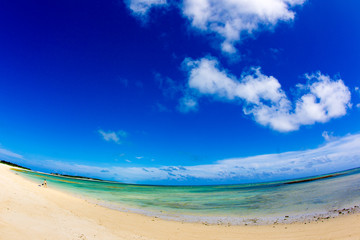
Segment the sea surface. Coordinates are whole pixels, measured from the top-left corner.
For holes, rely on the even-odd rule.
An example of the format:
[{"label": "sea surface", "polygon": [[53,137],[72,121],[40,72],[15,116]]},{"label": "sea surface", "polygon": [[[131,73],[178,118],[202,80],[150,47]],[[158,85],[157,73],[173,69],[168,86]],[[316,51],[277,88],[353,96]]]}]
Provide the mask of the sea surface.
[{"label": "sea surface", "polygon": [[305,221],[316,218],[326,218],[341,214],[345,211],[359,210],[360,200],[360,168],[315,177],[273,182],[250,184],[198,186],[164,186],[125,184],[115,182],[97,181],[50,175],[26,170],[16,170],[18,174],[32,181],[40,186],[45,178],[49,187],[58,189],[100,205],[122,211],[128,211],[171,220],[209,223],[214,224],[265,224],[279,222]]}]

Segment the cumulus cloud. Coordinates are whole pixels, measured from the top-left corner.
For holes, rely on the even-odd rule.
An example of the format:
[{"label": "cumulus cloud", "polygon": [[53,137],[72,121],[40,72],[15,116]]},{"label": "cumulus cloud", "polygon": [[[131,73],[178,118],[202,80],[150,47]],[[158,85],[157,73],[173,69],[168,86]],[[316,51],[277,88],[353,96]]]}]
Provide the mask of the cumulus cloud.
[{"label": "cumulus cloud", "polygon": [[360,133],[339,138],[315,149],[287,152],[276,154],[270,154],[239,158],[235,158],[220,160],[211,164],[186,166],[136,167],[98,167],[50,160],[40,161],[28,161],[27,166],[39,168],[46,166],[54,172],[90,176],[130,183],[154,183],[159,184],[163,183],[190,184],[208,184],[231,183],[260,182],[312,176],[350,169],[360,167]]},{"label": "cumulus cloud", "polygon": [[317,122],[323,123],[327,122],[331,119],[343,116],[351,106],[350,100],[351,96],[350,91],[341,79],[334,80],[327,76],[320,73],[304,75],[308,82],[305,84],[298,84],[296,87],[304,93],[293,104],[282,89],[280,83],[275,77],[262,74],[260,68],[254,68],[249,72],[244,73],[238,78],[221,68],[216,58],[206,57],[199,60],[185,59],[184,64],[189,75],[188,82],[188,88],[196,92],[198,96],[209,96],[215,99],[230,101],[235,101],[239,103],[243,103],[243,112],[254,117],[255,121],[264,126],[268,126],[277,131],[285,132],[297,130],[302,125],[311,125]]},{"label": "cumulus cloud", "polygon": [[295,13],[292,8],[304,4],[305,0],[225,0],[220,1],[216,0],[184,0],[182,9],[183,15],[189,19],[193,27],[208,33],[214,33],[222,38],[223,40],[221,47],[224,52],[232,54],[236,52],[235,43],[240,41],[247,35],[252,35],[254,32],[274,27],[280,21],[286,22],[294,20]]},{"label": "cumulus cloud", "polygon": [[157,7],[166,6],[167,4],[167,0],[125,0],[125,2],[127,6],[132,12],[134,14],[141,17],[145,16],[152,7]]},{"label": "cumulus cloud", "polygon": [[[183,0],[181,4],[174,4],[180,7],[183,15],[188,20],[192,27],[202,32],[214,34],[222,40],[221,48],[223,52],[231,54],[236,52],[235,44],[240,41],[246,36],[252,35],[256,32],[273,28],[280,22],[286,22],[293,21],[295,16],[294,7],[303,5],[306,0],[225,0],[220,1],[216,0]],[[166,7],[170,5],[167,0],[125,0],[125,3],[135,16],[145,20],[150,9],[154,7]]]},{"label": "cumulus cloud", "polygon": [[105,141],[112,141],[118,144],[121,144],[121,138],[125,138],[127,135],[127,133],[126,132],[121,130],[116,132],[112,131],[110,131],[106,132],[100,129],[98,132],[102,137]]},{"label": "cumulus cloud", "polygon": [[189,80],[188,84],[190,88],[198,90],[201,94],[214,95],[220,98],[224,98],[229,100],[233,100],[236,98],[240,98],[245,100],[250,103],[259,104],[263,100],[268,100],[272,102],[277,102],[286,95],[281,90],[280,84],[275,77],[262,75],[259,68],[253,69],[254,75],[245,75],[241,76],[241,81],[240,81],[228,73],[224,70],[220,70],[218,61],[214,58],[209,57],[198,60],[187,59],[183,62],[187,65],[189,73]]}]

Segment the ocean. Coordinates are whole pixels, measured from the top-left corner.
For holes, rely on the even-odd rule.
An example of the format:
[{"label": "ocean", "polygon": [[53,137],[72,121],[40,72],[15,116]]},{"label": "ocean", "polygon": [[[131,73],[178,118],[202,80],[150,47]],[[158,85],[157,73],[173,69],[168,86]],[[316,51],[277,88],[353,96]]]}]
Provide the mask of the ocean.
[{"label": "ocean", "polygon": [[213,224],[262,224],[299,221],[307,221],[313,219],[333,217],[346,212],[359,211],[360,199],[360,168],[350,170],[332,174],[306,178],[281,181],[251,184],[195,186],[165,186],[126,184],[116,182],[98,181],[51,175],[27,170],[15,170],[18,174],[40,186],[44,179],[47,179],[48,187],[57,189],[106,207],[122,211],[128,211],[170,220],[208,223]]}]

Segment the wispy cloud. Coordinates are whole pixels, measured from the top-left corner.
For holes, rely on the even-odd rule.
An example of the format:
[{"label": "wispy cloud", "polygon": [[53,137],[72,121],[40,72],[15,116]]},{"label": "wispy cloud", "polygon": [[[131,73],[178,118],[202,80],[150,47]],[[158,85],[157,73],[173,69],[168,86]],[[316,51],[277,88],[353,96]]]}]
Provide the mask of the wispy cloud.
[{"label": "wispy cloud", "polygon": [[167,0],[125,0],[125,2],[127,6],[132,12],[134,15],[143,19],[146,19],[146,16],[151,8],[156,7],[162,7],[168,5]]},{"label": "wispy cloud", "polygon": [[336,139],[337,138],[333,135],[334,133],[332,132],[324,131],[322,134],[323,138],[327,141],[331,141]]},{"label": "wispy cloud", "polygon": [[201,184],[226,183],[258,182],[310,176],[318,174],[322,174],[354,168],[360,166],[360,133],[339,138],[315,149],[254,156],[242,158],[235,158],[220,160],[212,164],[185,166],[139,167],[109,167],[107,168],[83,165],[61,161],[29,161],[32,166],[41,167],[45,166],[53,171],[71,174],[77,174],[121,181],[131,183],[150,183]]},{"label": "wispy cloud", "polygon": [[[197,111],[198,104],[196,99],[189,93],[188,88],[186,88],[183,84],[177,83],[173,80],[171,78],[165,77],[158,73],[155,73],[154,78],[155,76],[155,81],[159,84],[159,88],[160,88],[164,96],[165,97],[169,99],[173,99],[177,97],[182,96],[181,97],[178,102],[177,109],[178,111],[186,113],[193,111]],[[158,104],[157,107],[158,111],[162,111],[166,110],[170,111],[167,109],[163,109],[162,106]]]},{"label": "wispy cloud", "polygon": [[199,60],[185,59],[184,61],[189,75],[188,80],[188,88],[194,92],[192,105],[197,106],[195,97],[207,96],[219,100],[233,101],[239,103],[243,103],[243,112],[254,117],[255,121],[264,126],[268,126],[277,131],[285,132],[297,130],[302,125],[311,125],[315,123],[323,123],[338,117],[344,116],[351,105],[350,101],[351,94],[348,88],[341,79],[334,80],[329,77],[318,72],[315,74],[306,74],[307,84],[296,84],[297,89],[304,94],[293,103],[291,102],[281,87],[281,85],[275,77],[262,74],[261,68],[254,68],[249,72],[245,72],[238,78],[219,66],[217,59],[210,57],[205,57]]},{"label": "wispy cloud", "polygon": [[179,100],[178,109],[180,112],[187,113],[193,111],[197,111],[198,109],[198,104],[197,99],[193,97],[190,95],[185,95]]},{"label": "wispy cloud", "polygon": [[[356,87],[354,87],[355,92],[360,96],[360,89],[357,85]],[[360,108],[360,103],[357,103],[355,106],[358,108]]]},{"label": "wispy cloud", "polygon": [[171,99],[172,98],[173,98],[180,93],[184,91],[184,90],[183,86],[177,83],[172,79],[171,78],[162,76],[160,73],[154,73],[154,78],[156,82],[157,82],[159,87],[162,91],[162,94],[166,97]]},{"label": "wispy cloud", "polygon": [[169,109],[164,105],[160,103],[156,103],[154,106],[154,110],[160,112],[171,112],[171,110]]},{"label": "wispy cloud", "polygon": [[112,141],[118,144],[120,144],[122,143],[121,139],[126,137],[127,135],[128,134],[124,131],[120,130],[116,132],[114,131],[110,131],[106,132],[100,129],[98,132],[102,137],[105,141]]},{"label": "wispy cloud", "polygon": [[22,155],[18,154],[6,149],[2,148],[0,148],[0,159],[6,159],[4,160],[11,158],[24,159],[24,157]]}]

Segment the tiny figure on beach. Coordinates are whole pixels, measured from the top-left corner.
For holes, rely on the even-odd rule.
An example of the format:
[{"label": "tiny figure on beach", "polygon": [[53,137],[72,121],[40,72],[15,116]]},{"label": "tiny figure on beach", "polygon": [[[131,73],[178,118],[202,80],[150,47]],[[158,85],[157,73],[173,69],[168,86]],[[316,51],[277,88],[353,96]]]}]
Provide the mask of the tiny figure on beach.
[{"label": "tiny figure on beach", "polygon": [[47,188],[47,182],[45,178],[44,181],[42,185],[43,186],[46,188]]}]

